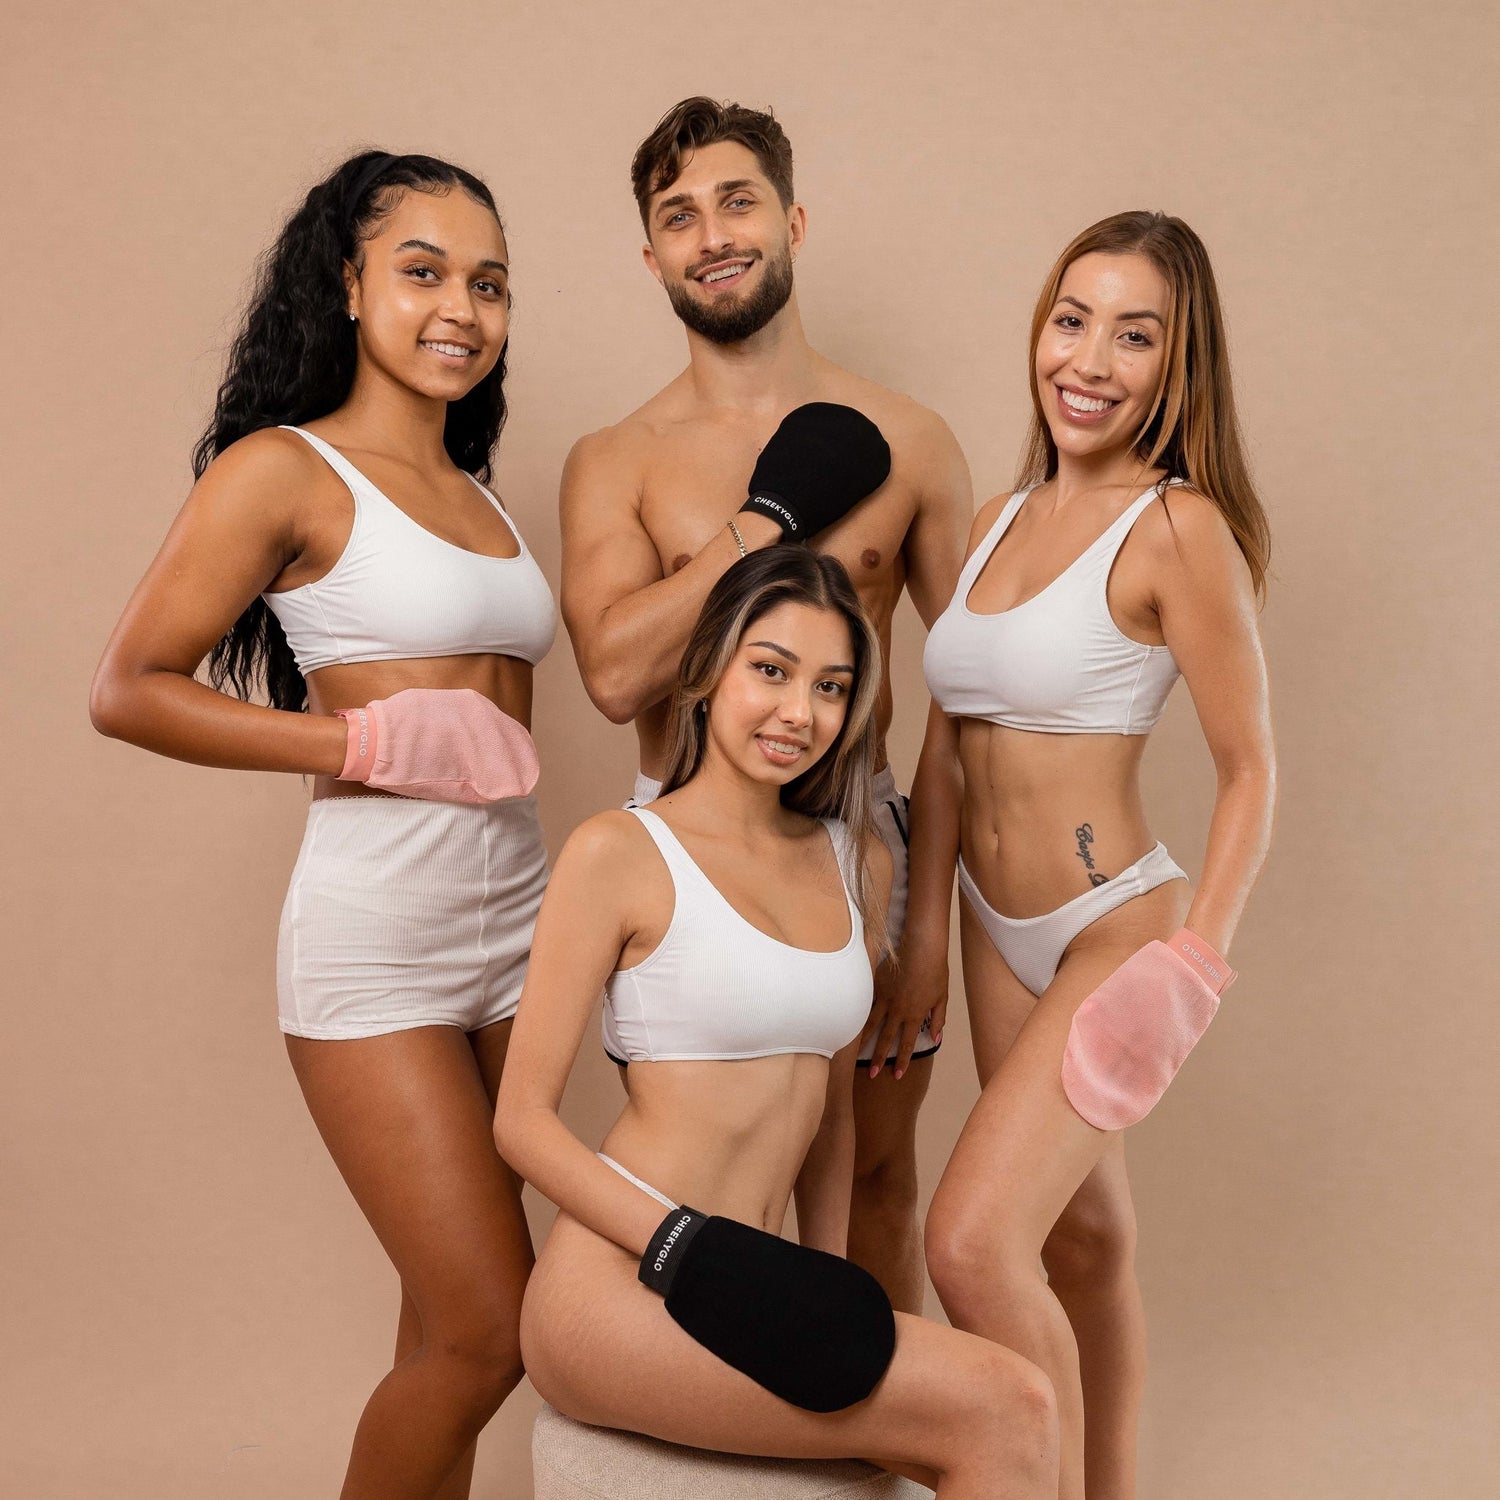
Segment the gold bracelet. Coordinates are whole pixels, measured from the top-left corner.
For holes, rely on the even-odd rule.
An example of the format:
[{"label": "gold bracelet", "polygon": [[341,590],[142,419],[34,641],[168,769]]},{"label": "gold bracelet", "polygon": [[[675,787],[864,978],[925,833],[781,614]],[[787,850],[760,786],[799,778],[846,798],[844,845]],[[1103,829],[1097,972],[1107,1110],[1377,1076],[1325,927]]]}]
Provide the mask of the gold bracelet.
[{"label": "gold bracelet", "polygon": [[749,554],[736,522],[731,518],[727,523],[737,545],[742,559]]}]

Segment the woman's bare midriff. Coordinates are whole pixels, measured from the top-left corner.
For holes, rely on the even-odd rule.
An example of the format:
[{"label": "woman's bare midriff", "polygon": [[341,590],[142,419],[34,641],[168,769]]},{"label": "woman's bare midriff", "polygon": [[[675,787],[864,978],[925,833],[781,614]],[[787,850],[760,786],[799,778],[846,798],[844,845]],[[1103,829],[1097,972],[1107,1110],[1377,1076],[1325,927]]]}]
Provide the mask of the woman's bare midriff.
[{"label": "woman's bare midriff", "polygon": [[960,725],[960,756],[966,781],[960,844],[965,866],[991,906],[1007,917],[1025,918],[1044,915],[1129,867],[1154,845],[1140,801],[1138,772],[1147,736],[1108,734],[1045,734],[965,718]]},{"label": "woman's bare midriff", "polygon": [[[407,688],[471,689],[485,696],[505,713],[530,729],[533,667],[518,658],[493,654],[478,654],[441,657],[375,661],[333,665],[313,671],[307,679],[310,713],[328,716],[390,696]],[[359,783],[339,781],[329,776],[317,776],[314,786],[313,798],[391,795]]]},{"label": "woman's bare midriff", "polygon": [[634,1062],[626,1070],[630,1100],[600,1147],[603,1152],[673,1200],[779,1234],[799,1169],[821,1122],[830,1063],[818,1055],[801,1053],[739,1060]]},{"label": "woman's bare midriff", "polygon": [[[631,1063],[626,1074],[631,1099],[599,1149],[673,1201],[780,1234],[798,1172],[819,1124],[825,1102],[829,1062],[809,1053],[741,1060]],[[620,1297],[629,1301],[641,1295],[634,1255],[561,1211],[541,1252],[527,1292],[522,1337],[529,1368],[553,1403],[583,1420],[604,1420],[587,1396],[599,1372],[575,1357]]]}]

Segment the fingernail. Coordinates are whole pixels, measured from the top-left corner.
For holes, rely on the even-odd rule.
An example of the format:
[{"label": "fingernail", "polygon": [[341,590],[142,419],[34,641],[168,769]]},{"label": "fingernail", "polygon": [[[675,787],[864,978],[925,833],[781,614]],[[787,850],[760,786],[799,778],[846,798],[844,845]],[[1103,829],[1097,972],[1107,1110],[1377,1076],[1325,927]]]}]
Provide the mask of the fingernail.
[{"label": "fingernail", "polygon": [[904,1069],[898,1068],[894,1070],[894,1077],[897,1082],[904,1076]]}]

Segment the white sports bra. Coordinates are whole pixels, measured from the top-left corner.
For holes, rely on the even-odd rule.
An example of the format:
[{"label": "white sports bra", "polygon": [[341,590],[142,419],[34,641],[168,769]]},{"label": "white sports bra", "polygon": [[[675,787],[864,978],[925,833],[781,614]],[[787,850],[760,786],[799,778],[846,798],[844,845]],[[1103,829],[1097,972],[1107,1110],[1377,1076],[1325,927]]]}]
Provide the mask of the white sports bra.
[{"label": "white sports bra", "polygon": [[481,555],[447,542],[416,523],[329,443],[300,428],[285,427],[307,441],[345,481],[354,499],[354,521],[347,544],[334,566],[324,577],[290,590],[261,596],[280,621],[302,674],[337,663],[480,654],[510,655],[535,665],[548,651],[556,633],[556,609],[549,586],[508,515],[489,491],[468,475],[514,532],[520,551],[513,559]]},{"label": "white sports bra", "polygon": [[931,695],[945,713],[1038,732],[1145,734],[1155,725],[1180,670],[1167,647],[1139,643],[1124,635],[1112,619],[1107,598],[1108,579],[1116,556],[1134,523],[1161,491],[1156,485],[1136,499],[1077,560],[1037,594],[1004,612],[981,614],[967,608],[972,587],[1031,490],[1015,493],[965,565],[952,601],[930,630],[924,650],[924,673]]},{"label": "white sports bra", "polygon": [[837,951],[804,950],[771,938],[742,917],[710,881],[659,816],[644,808],[631,808],[657,846],[672,879],[676,899],[670,925],[658,946],[635,966],[614,971],[606,982],[603,1021],[604,1048],[616,1062],[747,1059],[779,1054],[812,1053],[828,1058],[858,1035],[869,1015],[874,983],[860,916],[848,887],[851,852],[843,823],[822,819],[832,841],[844,884],[851,929],[847,943]]}]

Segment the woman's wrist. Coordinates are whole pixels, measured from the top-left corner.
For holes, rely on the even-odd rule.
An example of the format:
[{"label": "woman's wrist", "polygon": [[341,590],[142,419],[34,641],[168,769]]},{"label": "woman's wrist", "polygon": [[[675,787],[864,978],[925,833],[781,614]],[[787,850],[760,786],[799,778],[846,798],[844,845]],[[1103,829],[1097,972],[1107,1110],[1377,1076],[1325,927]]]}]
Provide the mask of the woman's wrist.
[{"label": "woman's wrist", "polygon": [[898,954],[903,965],[929,964],[947,960],[949,948],[949,931],[946,911],[942,921],[914,919],[909,913],[898,948]]},{"label": "woman's wrist", "polygon": [[317,736],[315,773],[338,779],[344,772],[349,758],[354,731],[351,726],[356,721],[340,716],[311,715],[309,720]]},{"label": "woman's wrist", "polygon": [[1224,919],[1217,919],[1208,913],[1198,913],[1191,909],[1182,924],[1183,928],[1195,935],[1223,958],[1227,958],[1229,948],[1234,936],[1235,924]]}]

